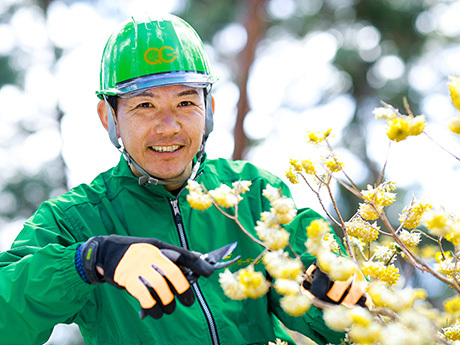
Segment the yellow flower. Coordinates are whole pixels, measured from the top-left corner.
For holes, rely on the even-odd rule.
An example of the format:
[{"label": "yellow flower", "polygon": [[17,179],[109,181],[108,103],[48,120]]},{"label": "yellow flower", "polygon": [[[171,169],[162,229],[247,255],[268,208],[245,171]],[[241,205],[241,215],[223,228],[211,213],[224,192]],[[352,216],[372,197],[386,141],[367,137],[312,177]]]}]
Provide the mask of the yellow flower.
[{"label": "yellow flower", "polygon": [[368,285],[367,292],[370,296],[374,305],[377,307],[389,308],[396,312],[406,311],[412,309],[416,300],[425,299],[427,295],[425,290],[421,289],[413,289],[409,288],[401,289],[395,289],[380,281],[373,281]]},{"label": "yellow flower", "polygon": [[[354,343],[359,344],[373,344],[378,341],[379,341],[382,335],[382,328],[378,323],[373,323],[368,326],[356,325],[352,325],[352,326],[349,332],[350,338]],[[365,308],[360,308],[363,309]]]},{"label": "yellow flower", "polygon": [[381,228],[375,223],[372,225],[365,221],[359,216],[354,218],[354,219],[350,221],[345,223],[347,232],[351,236],[356,237],[361,239],[365,242],[371,242],[377,239],[379,234],[378,231]]},{"label": "yellow flower", "polygon": [[400,238],[405,245],[409,247],[415,247],[420,243],[421,239],[421,234],[418,232],[410,232],[406,230],[402,230],[400,234]]},{"label": "yellow flower", "polygon": [[283,228],[278,225],[270,227],[265,224],[265,223],[258,221],[255,229],[259,238],[267,245],[269,249],[274,250],[284,249],[287,245],[289,241],[290,234]]},{"label": "yellow flower", "polygon": [[400,277],[399,273],[399,269],[392,264],[387,266],[380,262],[375,262],[369,261],[364,263],[362,268],[363,274],[369,277],[377,278],[377,279],[390,285],[396,284]]},{"label": "yellow flower", "polygon": [[235,275],[227,268],[223,273],[219,273],[219,282],[226,296],[234,300],[242,300],[247,298],[246,293],[245,295],[243,287],[237,279]]},{"label": "yellow flower", "polygon": [[339,161],[334,157],[331,157],[325,161],[325,164],[328,170],[332,173],[340,171],[343,169],[343,163]]},{"label": "yellow flower", "polygon": [[209,208],[212,204],[212,198],[207,194],[196,192],[190,192],[187,196],[187,200],[191,207],[198,210],[205,210]]},{"label": "yellow flower", "polygon": [[187,196],[187,200],[192,208],[200,210],[205,210],[209,208],[212,204],[212,200],[209,195],[204,193],[202,188],[200,184],[193,180],[189,180],[186,188],[191,192]]},{"label": "yellow flower", "polygon": [[272,208],[271,211],[276,217],[278,224],[287,224],[291,222],[295,218],[297,214],[297,210],[295,207],[294,201],[291,199],[283,196],[275,200],[271,201]]},{"label": "yellow flower", "polygon": [[281,196],[281,194],[280,190],[268,184],[266,188],[263,190],[263,194],[266,198],[272,202],[280,198]]},{"label": "yellow flower", "polygon": [[457,76],[450,75],[449,78],[448,86],[450,93],[451,98],[453,103],[456,108],[460,110],[460,78]]},{"label": "yellow flower", "polygon": [[327,233],[322,237],[322,241],[324,242],[331,252],[332,252],[336,253],[340,251],[340,246],[334,237],[331,233]]},{"label": "yellow flower", "polygon": [[452,315],[460,315],[460,296],[458,295],[444,301],[444,308],[446,312]]},{"label": "yellow flower", "polygon": [[330,229],[329,224],[323,219],[316,219],[311,222],[307,228],[307,236],[308,238],[313,240],[314,239],[320,240],[325,234],[329,233]]},{"label": "yellow flower", "polygon": [[292,167],[293,167],[296,172],[301,172],[302,170],[302,165],[298,163],[298,161],[294,159],[290,159],[290,163]]},{"label": "yellow flower", "polygon": [[203,191],[202,187],[201,186],[197,181],[193,180],[188,180],[187,182],[187,186],[186,188],[191,192],[195,192],[202,193]]},{"label": "yellow flower", "polygon": [[450,231],[446,236],[446,240],[450,242],[454,245],[456,246],[460,245],[460,225],[457,221],[457,223],[455,223],[451,226]]},{"label": "yellow flower", "polygon": [[460,323],[458,320],[453,326],[447,327],[442,329],[442,332],[444,335],[448,340],[453,342],[458,341],[460,340]]},{"label": "yellow flower", "polygon": [[[434,269],[439,272],[449,277],[453,277],[455,272],[455,263],[451,256],[449,255],[448,255],[444,258],[443,259],[442,255],[437,255],[436,259],[438,263],[434,265]],[[458,271],[457,274],[458,276]]]},{"label": "yellow flower", "polygon": [[[388,248],[390,247],[384,245],[380,245],[375,247],[373,255],[374,260],[384,263],[389,263],[393,262],[396,258],[396,255],[394,255],[395,251],[394,248]],[[392,247],[391,243],[389,246]]]},{"label": "yellow flower", "polygon": [[317,260],[320,268],[325,273],[334,281],[347,281],[356,271],[356,267],[354,263],[350,260],[340,256],[335,255],[329,251],[320,251],[317,256]]},{"label": "yellow flower", "polygon": [[289,213],[294,210],[295,210],[295,206],[294,201],[290,198],[284,197],[284,196],[280,198],[270,203],[272,204],[273,210],[276,214],[285,214]]},{"label": "yellow flower", "polygon": [[302,273],[302,268],[301,264],[298,259],[289,258],[288,253],[279,250],[277,251],[269,251],[263,256],[262,260],[268,273],[275,279],[287,279],[296,280],[300,279]]},{"label": "yellow flower", "polygon": [[276,214],[272,212],[262,212],[261,215],[261,220],[266,226],[271,227],[279,225],[278,219]]},{"label": "yellow flower", "polygon": [[457,118],[450,120],[448,127],[450,131],[456,134],[460,134],[460,116],[457,116]]},{"label": "yellow flower", "polygon": [[249,189],[249,188],[252,184],[252,182],[242,180],[244,181],[239,181],[235,182],[232,184],[233,190],[236,194],[243,194],[250,190]]},{"label": "yellow flower", "polygon": [[297,175],[293,172],[292,167],[289,167],[289,169],[286,173],[285,175],[287,179],[288,179],[290,183],[294,184],[298,184],[299,182]]},{"label": "yellow flower", "polygon": [[392,108],[388,107],[378,107],[380,108],[375,108],[373,111],[373,113],[377,119],[384,119],[388,121],[394,120],[393,119],[397,116]]},{"label": "yellow flower", "polygon": [[403,213],[399,215],[399,220],[404,227],[408,229],[413,229],[419,226],[422,220],[422,218],[426,211],[430,210],[433,206],[431,204],[418,200],[414,197],[410,205],[403,209]]},{"label": "yellow flower", "polygon": [[299,316],[304,315],[308,311],[311,306],[311,301],[307,296],[303,295],[299,295],[293,296],[289,295],[281,298],[280,303],[283,310],[288,314],[292,316]]},{"label": "yellow flower", "polygon": [[373,317],[369,310],[358,306],[354,307],[350,309],[350,314],[349,314],[353,324],[360,325],[366,327],[370,326],[373,322]]},{"label": "yellow flower", "polygon": [[332,129],[330,129],[324,132],[321,132],[307,131],[306,136],[307,134],[307,140],[309,143],[318,144],[325,140],[330,134]]},{"label": "yellow flower", "polygon": [[369,220],[375,220],[379,218],[379,214],[378,212],[381,212],[383,208],[383,206],[378,205],[374,206],[376,207],[378,211],[377,213],[375,209],[374,208],[371,204],[363,203],[359,203],[360,206],[358,211],[360,216],[364,219]]},{"label": "yellow flower", "polygon": [[420,253],[420,257],[426,259],[433,258],[438,248],[437,246],[433,245],[424,245],[421,249]]},{"label": "yellow flower", "polygon": [[219,206],[224,207],[226,208],[235,206],[241,199],[240,195],[235,195],[232,189],[228,186],[224,184],[221,185],[221,186],[215,189],[208,192],[208,193],[214,200]]},{"label": "yellow flower", "polygon": [[397,117],[392,120],[388,122],[389,126],[389,128],[387,131],[387,135],[389,139],[398,142],[406,139],[410,134],[410,129],[408,121],[400,117]]},{"label": "yellow flower", "polygon": [[262,272],[254,271],[254,266],[248,266],[247,268],[240,270],[238,276],[238,280],[242,286],[244,291],[245,295],[253,299],[256,299],[266,294],[269,289],[269,285],[264,276]]},{"label": "yellow flower", "polygon": [[301,163],[301,164],[303,168],[306,173],[312,175],[316,174],[316,170],[315,166],[313,162],[309,160],[303,160]]},{"label": "yellow flower", "polygon": [[366,190],[360,191],[366,201],[370,203],[374,203],[375,205],[382,206],[389,206],[395,201],[396,195],[395,193],[391,193],[391,191],[396,189],[395,183],[390,181],[385,181],[376,188],[372,188],[372,186],[368,185]]},{"label": "yellow flower", "polygon": [[449,233],[451,228],[452,222],[448,214],[442,211],[436,210],[438,211],[433,211],[425,214],[423,218],[424,223],[430,232],[434,235],[441,236],[445,236]]},{"label": "yellow flower", "polygon": [[408,121],[410,134],[408,135],[415,136],[420,135],[423,131],[425,127],[425,125],[426,119],[424,115],[420,115],[409,119]]},{"label": "yellow flower", "polygon": [[350,313],[350,309],[342,305],[337,305],[339,306],[334,306],[323,310],[323,316],[324,320],[328,327],[335,331],[342,332],[348,329],[352,325],[352,321]]},{"label": "yellow flower", "polygon": [[288,279],[276,279],[274,286],[277,292],[282,295],[298,295],[301,290],[300,288],[300,284],[296,281]]}]

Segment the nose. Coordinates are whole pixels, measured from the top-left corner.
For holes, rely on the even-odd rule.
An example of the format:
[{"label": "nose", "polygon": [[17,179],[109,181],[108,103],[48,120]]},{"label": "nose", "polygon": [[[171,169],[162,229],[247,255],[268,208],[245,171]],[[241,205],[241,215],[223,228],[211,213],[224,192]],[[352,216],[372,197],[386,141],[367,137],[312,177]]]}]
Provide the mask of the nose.
[{"label": "nose", "polygon": [[157,114],[157,116],[154,129],[155,133],[161,135],[166,136],[170,136],[176,134],[181,130],[181,126],[176,116],[172,113],[164,110],[161,114]]}]

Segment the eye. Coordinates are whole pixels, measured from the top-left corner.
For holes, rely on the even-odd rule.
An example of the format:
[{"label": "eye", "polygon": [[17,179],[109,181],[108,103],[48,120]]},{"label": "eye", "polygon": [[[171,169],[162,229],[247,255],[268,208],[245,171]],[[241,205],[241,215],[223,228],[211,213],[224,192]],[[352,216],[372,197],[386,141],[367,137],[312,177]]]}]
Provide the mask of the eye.
[{"label": "eye", "polygon": [[141,103],[136,107],[141,108],[150,108],[154,106],[149,102],[144,102],[142,103]]},{"label": "eye", "polygon": [[194,103],[190,101],[181,101],[179,104],[179,106],[183,106],[181,107],[188,106],[192,106]]}]

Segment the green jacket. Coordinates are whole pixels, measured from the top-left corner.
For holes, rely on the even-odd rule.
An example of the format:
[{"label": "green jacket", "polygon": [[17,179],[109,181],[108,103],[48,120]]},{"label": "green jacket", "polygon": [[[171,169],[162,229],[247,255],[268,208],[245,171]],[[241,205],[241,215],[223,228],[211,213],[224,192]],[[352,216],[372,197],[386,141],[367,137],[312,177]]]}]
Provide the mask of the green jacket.
[{"label": "green jacket", "polygon": [[[76,247],[92,236],[112,234],[154,238],[203,253],[235,241],[239,243],[233,254],[242,258],[230,267],[233,272],[252,262],[261,252],[261,247],[248,238],[235,224],[214,208],[203,211],[192,209],[186,200],[188,189],[183,189],[177,197],[160,186],[140,186],[122,158],[116,167],[100,175],[89,185],[82,184],[61,196],[45,202],[25,224],[23,229],[9,250],[0,254],[0,344],[40,344],[46,341],[57,323],[77,323],[87,345],[182,344],[266,344],[278,337],[293,343],[280,325],[279,320],[288,328],[299,331],[320,344],[339,343],[342,335],[329,330],[323,322],[321,312],[313,307],[304,317],[292,317],[283,312],[278,303],[279,297],[273,290],[263,298],[234,301],[225,296],[218,282],[218,271],[209,278],[201,277],[193,287],[197,299],[191,307],[185,307],[178,303],[175,312],[158,320],[149,317],[141,321],[138,314],[140,307],[138,301],[127,293],[108,284],[90,285],[81,279],[75,267]],[[203,184],[208,190],[240,180],[250,180],[253,184],[238,207],[241,222],[252,232],[261,212],[269,209],[269,202],[261,193],[268,183],[282,188],[286,196],[290,193],[281,180],[247,162],[234,162],[221,159],[206,161],[201,165],[197,181]],[[305,228],[311,220],[320,216],[311,210],[299,210],[299,215],[289,226],[292,244],[300,254],[304,252]],[[312,256],[305,256],[306,266],[313,261]],[[258,263],[255,268],[263,271],[263,263]]]}]

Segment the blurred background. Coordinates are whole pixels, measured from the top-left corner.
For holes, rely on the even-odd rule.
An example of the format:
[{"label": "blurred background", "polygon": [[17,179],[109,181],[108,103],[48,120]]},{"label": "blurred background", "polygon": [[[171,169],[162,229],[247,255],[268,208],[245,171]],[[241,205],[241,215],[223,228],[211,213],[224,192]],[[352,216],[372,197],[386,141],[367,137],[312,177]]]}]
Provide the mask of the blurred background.
[{"label": "blurred background", "polygon": [[[181,16],[195,28],[204,41],[219,81],[213,89],[216,102],[215,128],[207,144],[208,156],[249,160],[283,178],[290,158],[307,159],[308,149],[305,140],[305,131],[333,129],[332,143],[337,149],[348,173],[357,185],[363,188],[375,182],[388,156],[385,178],[397,181],[398,191],[397,204],[393,206],[395,219],[412,197],[429,196],[434,203],[440,203],[453,212],[457,212],[456,198],[460,193],[458,162],[424,135],[389,146],[384,122],[375,119],[371,111],[385,101],[404,111],[402,98],[406,95],[414,113],[427,115],[426,132],[438,143],[460,156],[460,139],[447,130],[448,121],[458,115],[451,104],[446,84],[450,74],[460,75],[460,1],[453,0],[105,0],[1,0],[0,5],[0,250],[8,249],[24,222],[44,200],[60,194],[81,183],[89,183],[97,174],[110,168],[118,162],[119,153],[110,143],[96,113],[99,64],[105,42],[116,25],[132,15],[146,13],[171,13]],[[83,344],[77,327],[59,325],[47,344]],[[446,288],[429,279],[411,273],[403,283],[419,284],[428,289],[433,303],[447,293]],[[298,207],[311,207],[325,215],[315,197],[304,184],[291,185]],[[345,218],[350,217],[357,208],[358,199],[337,188],[335,194]]]}]

